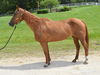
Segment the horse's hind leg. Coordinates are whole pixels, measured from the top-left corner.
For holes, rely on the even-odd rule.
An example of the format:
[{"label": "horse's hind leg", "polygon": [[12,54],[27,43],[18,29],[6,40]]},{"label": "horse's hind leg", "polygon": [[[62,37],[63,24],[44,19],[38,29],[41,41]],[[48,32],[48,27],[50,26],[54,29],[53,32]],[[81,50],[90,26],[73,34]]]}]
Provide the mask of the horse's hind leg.
[{"label": "horse's hind leg", "polygon": [[41,45],[43,49],[45,55],[46,61],[46,65],[45,63],[44,67],[48,67],[49,64],[50,66],[50,61],[51,61],[49,53],[48,44],[47,42],[40,42]]},{"label": "horse's hind leg", "polygon": [[76,47],[76,54],[75,59],[71,62],[76,62],[77,58],[78,60],[79,55],[80,45],[78,39],[78,38],[73,37],[74,43]]},{"label": "horse's hind leg", "polygon": [[88,64],[87,60],[88,61],[87,55],[88,57],[88,45],[86,41],[84,40],[80,40],[84,48],[85,52],[85,59],[84,64]]}]

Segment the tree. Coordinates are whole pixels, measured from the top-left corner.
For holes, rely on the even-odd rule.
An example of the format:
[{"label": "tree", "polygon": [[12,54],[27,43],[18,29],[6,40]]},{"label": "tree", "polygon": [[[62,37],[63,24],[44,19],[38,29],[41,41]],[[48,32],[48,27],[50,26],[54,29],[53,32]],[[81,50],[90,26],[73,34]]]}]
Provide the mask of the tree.
[{"label": "tree", "polygon": [[39,10],[40,6],[41,1],[44,1],[42,0],[37,0],[37,7]]},{"label": "tree", "polygon": [[16,7],[16,5],[18,5],[22,8],[26,9],[27,10],[33,10],[37,8],[38,8],[39,10],[41,1],[45,1],[47,3],[43,4],[47,6],[46,7],[50,8],[50,9],[54,6],[58,5],[58,0],[0,0],[0,14],[2,15],[3,14],[7,14],[5,13],[9,14],[10,13],[11,14],[15,11]]},{"label": "tree", "polygon": [[71,0],[59,0],[61,4],[66,4],[71,2]]},{"label": "tree", "polygon": [[54,7],[59,5],[59,1],[57,0],[43,0],[45,1],[41,1],[41,6],[43,6],[50,9],[50,13],[51,11],[52,13],[51,9]]},{"label": "tree", "polygon": [[72,3],[76,3],[78,1],[76,0],[71,0]]},{"label": "tree", "polygon": [[0,11],[1,15],[3,13],[9,13],[10,11],[10,13],[14,11],[15,6],[16,2],[15,0],[0,0]]}]

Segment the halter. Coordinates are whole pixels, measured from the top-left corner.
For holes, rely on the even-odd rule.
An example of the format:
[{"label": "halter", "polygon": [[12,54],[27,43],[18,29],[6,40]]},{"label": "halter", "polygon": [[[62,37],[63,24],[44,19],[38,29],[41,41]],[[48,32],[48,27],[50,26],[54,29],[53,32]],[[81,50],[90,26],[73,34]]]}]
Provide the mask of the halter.
[{"label": "halter", "polygon": [[[19,23],[21,22],[22,17],[24,14],[25,13],[21,13],[17,18],[20,20]],[[25,11],[25,10],[24,9],[24,11]]]}]

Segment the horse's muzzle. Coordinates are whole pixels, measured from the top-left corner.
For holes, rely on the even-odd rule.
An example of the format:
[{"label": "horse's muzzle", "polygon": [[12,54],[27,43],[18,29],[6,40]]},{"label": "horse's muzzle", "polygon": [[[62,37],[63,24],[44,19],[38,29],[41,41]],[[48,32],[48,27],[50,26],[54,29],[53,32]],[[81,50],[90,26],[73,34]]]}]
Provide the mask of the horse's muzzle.
[{"label": "horse's muzzle", "polygon": [[9,26],[13,27],[15,25],[13,23],[9,22]]}]

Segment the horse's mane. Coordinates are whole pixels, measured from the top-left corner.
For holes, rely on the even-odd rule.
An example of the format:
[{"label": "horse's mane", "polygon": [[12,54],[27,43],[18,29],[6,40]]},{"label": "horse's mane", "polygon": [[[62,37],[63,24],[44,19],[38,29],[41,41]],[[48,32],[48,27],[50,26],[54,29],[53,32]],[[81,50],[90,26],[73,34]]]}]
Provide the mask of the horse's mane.
[{"label": "horse's mane", "polygon": [[40,19],[40,18],[34,15],[28,11],[23,9],[21,9],[25,11],[22,13],[26,14],[24,16],[24,20],[25,18],[28,22],[29,23],[31,24],[37,22],[39,23]]},{"label": "horse's mane", "polygon": [[45,18],[40,18],[30,12],[26,10],[25,9],[25,13],[29,15],[30,18],[38,19],[39,20],[40,19],[44,21],[45,19],[45,21],[49,21],[51,19]]}]

